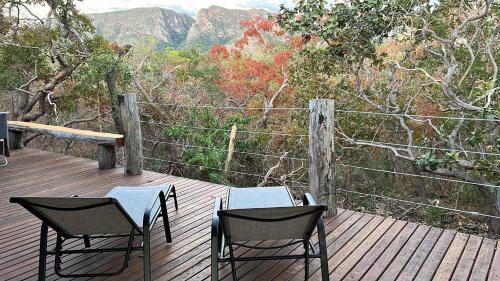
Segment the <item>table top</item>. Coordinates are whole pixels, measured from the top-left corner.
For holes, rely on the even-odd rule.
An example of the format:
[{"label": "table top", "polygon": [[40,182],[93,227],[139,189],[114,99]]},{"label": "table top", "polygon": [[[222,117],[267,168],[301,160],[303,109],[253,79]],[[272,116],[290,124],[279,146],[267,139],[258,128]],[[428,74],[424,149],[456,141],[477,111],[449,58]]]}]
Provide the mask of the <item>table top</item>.
[{"label": "table top", "polygon": [[267,187],[245,188],[230,188],[227,201],[227,209],[237,209],[260,208],[283,207],[295,206],[295,203],[291,194],[288,188],[284,186],[277,187]]}]

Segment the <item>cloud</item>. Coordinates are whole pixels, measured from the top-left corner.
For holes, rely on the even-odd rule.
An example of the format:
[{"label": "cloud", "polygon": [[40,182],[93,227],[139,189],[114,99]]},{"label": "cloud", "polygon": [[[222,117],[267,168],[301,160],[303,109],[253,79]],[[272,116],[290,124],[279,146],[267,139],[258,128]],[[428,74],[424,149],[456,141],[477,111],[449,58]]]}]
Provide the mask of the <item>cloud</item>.
[{"label": "cloud", "polygon": [[279,9],[280,4],[284,4],[287,6],[293,5],[293,1],[289,0],[280,0],[276,1],[270,0],[250,0],[248,1],[238,1],[238,6],[241,8],[247,9],[254,8],[262,8],[271,11],[278,11]]}]

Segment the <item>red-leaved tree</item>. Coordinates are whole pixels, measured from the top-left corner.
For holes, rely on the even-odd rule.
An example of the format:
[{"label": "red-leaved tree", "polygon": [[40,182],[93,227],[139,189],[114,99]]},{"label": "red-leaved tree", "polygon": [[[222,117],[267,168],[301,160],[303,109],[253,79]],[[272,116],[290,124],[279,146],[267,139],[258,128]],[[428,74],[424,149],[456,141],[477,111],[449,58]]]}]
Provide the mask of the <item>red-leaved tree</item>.
[{"label": "red-leaved tree", "polygon": [[263,109],[259,123],[259,127],[266,127],[269,116],[273,108],[280,104],[290,103],[294,92],[289,85],[288,74],[290,61],[295,52],[299,50],[300,46],[295,38],[282,33],[281,29],[273,21],[257,17],[253,19],[241,21],[241,25],[246,28],[241,38],[234,42],[234,46],[215,45],[209,52],[210,59],[220,67],[221,74],[218,83],[230,102],[241,109],[258,107]]}]

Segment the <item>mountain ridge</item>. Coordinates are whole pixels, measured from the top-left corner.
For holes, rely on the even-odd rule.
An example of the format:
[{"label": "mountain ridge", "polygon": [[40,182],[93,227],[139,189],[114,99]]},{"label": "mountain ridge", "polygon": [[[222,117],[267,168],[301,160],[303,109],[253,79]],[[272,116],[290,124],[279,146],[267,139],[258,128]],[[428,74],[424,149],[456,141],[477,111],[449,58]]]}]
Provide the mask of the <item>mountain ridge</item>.
[{"label": "mountain ridge", "polygon": [[178,48],[186,48],[199,47],[203,50],[208,50],[213,44],[229,44],[241,35],[244,29],[240,25],[240,20],[249,19],[256,16],[267,16],[268,12],[263,9],[230,9],[213,5],[207,8],[200,9],[194,18],[185,13],[158,7],[137,8],[120,11],[87,14],[96,28],[96,32],[109,40],[121,44],[144,45],[158,49],[169,47]]}]

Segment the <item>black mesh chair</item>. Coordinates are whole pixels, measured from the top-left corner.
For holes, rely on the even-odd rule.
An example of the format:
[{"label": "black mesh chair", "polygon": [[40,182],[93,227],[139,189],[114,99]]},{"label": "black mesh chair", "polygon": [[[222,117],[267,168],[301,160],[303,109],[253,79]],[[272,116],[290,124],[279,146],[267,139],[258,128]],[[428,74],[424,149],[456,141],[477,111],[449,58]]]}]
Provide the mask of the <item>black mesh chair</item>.
[{"label": "black mesh chair", "polygon": [[[242,261],[267,260],[294,259],[305,259],[305,280],[309,279],[309,258],[319,258],[321,262],[322,281],[329,280],[328,259],[327,254],[324,224],[321,217],[323,212],[327,210],[327,206],[317,205],[310,194],[306,193],[303,200],[304,206],[277,207],[271,208],[252,208],[223,210],[221,197],[216,199],[212,221],[212,262],[211,281],[218,281],[218,262],[230,262],[232,271],[232,280],[237,281],[235,262]],[[295,244],[303,244],[304,254],[281,256],[265,256],[237,257],[234,253],[234,246],[258,249],[274,249],[286,247]],[[250,246],[245,242],[252,241],[263,241],[266,240],[275,240],[279,243],[284,240],[292,240],[275,247],[260,247]],[[319,240],[319,249],[315,250],[310,240],[316,228]],[[223,252],[226,246],[229,251],[229,256]]]},{"label": "black mesh chair", "polygon": [[10,157],[9,153],[8,132],[8,123],[7,125],[8,113],[6,112],[0,112],[0,155],[3,156],[4,160],[3,162],[0,162],[0,167],[5,166],[6,166],[8,162],[6,157]]},{"label": "black mesh chair", "polygon": [[[173,197],[176,210],[178,209],[174,185],[164,185],[149,187],[116,187],[103,198],[55,197],[11,197],[10,202],[19,204],[36,216],[42,221],[40,244],[40,250],[38,280],[45,280],[47,255],[55,255],[55,271],[58,276],[65,278],[115,276],[124,271],[127,267],[131,251],[136,250],[143,250],[144,280],[151,280],[150,239],[150,233],[159,215],[163,218],[164,229],[167,243],[172,242],[167,211],[166,202],[169,197]],[[107,252],[124,252],[124,259],[122,267],[116,271],[91,273],[64,273],[62,255],[70,255],[92,253],[105,253]],[[105,239],[123,237],[128,239],[126,247],[104,248],[91,248],[90,239]],[[83,239],[85,248],[77,249],[72,248],[64,249],[64,242],[70,239]],[[55,246],[54,250],[47,250],[48,230],[49,226],[57,233]],[[133,242],[136,237],[142,237],[142,246],[134,246]]]}]

